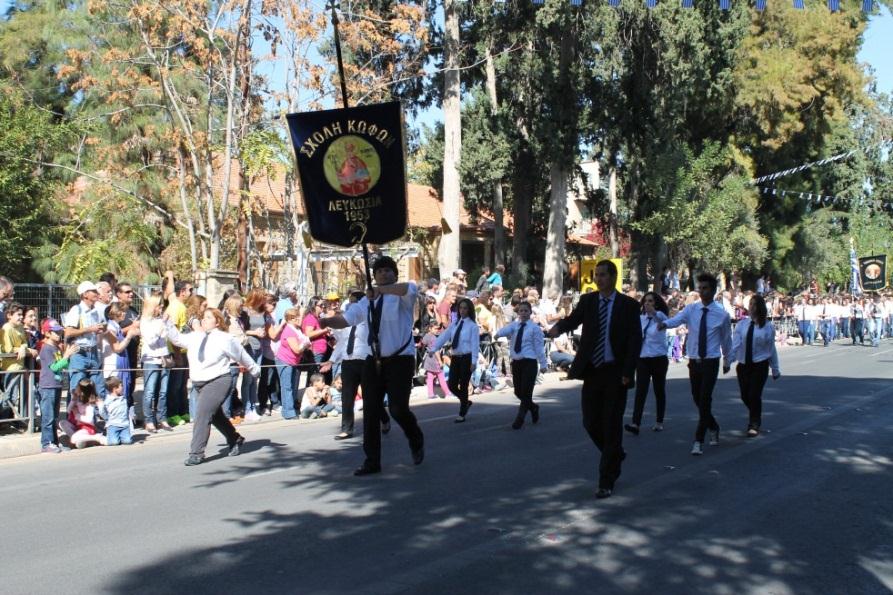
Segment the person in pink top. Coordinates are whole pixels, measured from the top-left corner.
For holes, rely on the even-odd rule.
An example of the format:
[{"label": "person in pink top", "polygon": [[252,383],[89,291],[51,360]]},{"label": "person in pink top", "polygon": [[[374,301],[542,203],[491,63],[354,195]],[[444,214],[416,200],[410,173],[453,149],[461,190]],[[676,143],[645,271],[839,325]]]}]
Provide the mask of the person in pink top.
[{"label": "person in pink top", "polygon": [[280,383],[281,414],[284,419],[294,419],[298,416],[295,407],[295,395],[299,371],[298,367],[303,351],[309,347],[311,343],[307,336],[300,329],[301,319],[300,312],[296,307],[285,311],[284,324],[279,339],[280,343],[279,348],[275,355],[276,367]]},{"label": "person in pink top", "polygon": [[80,449],[90,445],[106,445],[106,437],[98,431],[95,425],[96,415],[103,403],[98,397],[95,385],[88,379],[81,379],[75,387],[69,406],[67,418],[59,421],[59,427],[68,437],[71,446]]},{"label": "person in pink top", "polygon": [[311,386],[309,378],[315,373],[319,373],[321,364],[325,361],[328,348],[328,344],[327,340],[331,333],[331,329],[327,328],[322,328],[319,321],[324,309],[325,301],[318,297],[313,297],[310,301],[308,305],[307,311],[302,320],[300,326],[304,334],[311,342],[310,346],[313,353],[313,360],[314,366],[308,369],[308,377],[307,386]]}]

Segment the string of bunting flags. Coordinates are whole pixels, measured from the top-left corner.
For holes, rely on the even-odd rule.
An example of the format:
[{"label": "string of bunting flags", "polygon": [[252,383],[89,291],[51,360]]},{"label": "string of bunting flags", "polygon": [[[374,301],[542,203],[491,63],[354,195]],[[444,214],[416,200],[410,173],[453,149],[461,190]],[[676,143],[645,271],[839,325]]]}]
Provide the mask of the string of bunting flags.
[{"label": "string of bunting flags", "polygon": [[[871,13],[875,7],[875,0],[862,0],[862,12]],[[827,5],[830,12],[840,12],[840,0],[827,0]],[[754,0],[754,8],[761,12],[765,10],[767,5],[767,0]],[[721,10],[727,11],[731,9],[731,0],[717,0]],[[800,10],[805,10],[805,0],[791,0],[794,8]],[[688,9],[694,8],[694,0],[680,0],[682,7]],[[645,4],[648,8],[655,8],[657,4],[657,0],[644,0]],[[608,4],[613,7],[619,7],[622,0],[607,0]],[[572,6],[582,6],[584,0],[568,0]],[[541,5],[545,4],[545,0],[531,0],[533,5]],[[496,4],[505,4],[508,0],[494,0]],[[465,2],[469,0],[457,0],[460,2]]]},{"label": "string of bunting flags", "polygon": [[840,202],[858,200],[859,196],[851,198],[847,197],[831,196],[817,194],[809,192],[781,189],[762,186],[758,188],[762,194],[770,194],[774,196],[797,196],[802,199],[824,206],[828,206]]},{"label": "string of bunting flags", "polygon": [[813,167],[826,165],[833,162],[848,158],[857,153],[855,149],[826,158],[812,162],[802,164],[798,166],[756,178],[750,181],[754,184],[759,184],[763,182],[770,181],[783,177],[804,171]]}]

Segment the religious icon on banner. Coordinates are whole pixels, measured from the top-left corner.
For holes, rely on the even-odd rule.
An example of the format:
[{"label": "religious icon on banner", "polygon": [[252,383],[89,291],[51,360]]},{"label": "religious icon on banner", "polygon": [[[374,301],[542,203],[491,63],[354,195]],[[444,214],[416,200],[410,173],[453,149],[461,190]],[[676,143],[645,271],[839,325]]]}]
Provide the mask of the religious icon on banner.
[{"label": "religious icon on banner", "polygon": [[400,239],[405,233],[408,218],[402,110],[398,101],[350,108],[291,114],[287,118],[297,161],[301,192],[312,237],[321,242],[347,247],[365,243],[381,244]]},{"label": "religious icon on banner", "polygon": [[877,291],[886,287],[886,255],[879,255],[864,257],[859,259],[860,272],[862,289],[869,291]]}]

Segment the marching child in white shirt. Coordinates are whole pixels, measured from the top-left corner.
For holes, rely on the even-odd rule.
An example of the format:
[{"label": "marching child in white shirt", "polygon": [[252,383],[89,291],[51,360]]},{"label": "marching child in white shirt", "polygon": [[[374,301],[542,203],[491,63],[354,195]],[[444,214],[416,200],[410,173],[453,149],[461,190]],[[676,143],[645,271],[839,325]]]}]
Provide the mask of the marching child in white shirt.
[{"label": "marching child in white shirt", "polygon": [[516,309],[517,319],[499,330],[494,337],[510,337],[509,342],[512,374],[515,394],[521,403],[511,428],[519,429],[523,426],[527,411],[531,413],[531,420],[535,425],[539,420],[539,406],[533,402],[533,393],[538,371],[546,372],[547,363],[544,345],[544,335],[540,326],[530,321],[532,306],[526,302],[521,302]]}]

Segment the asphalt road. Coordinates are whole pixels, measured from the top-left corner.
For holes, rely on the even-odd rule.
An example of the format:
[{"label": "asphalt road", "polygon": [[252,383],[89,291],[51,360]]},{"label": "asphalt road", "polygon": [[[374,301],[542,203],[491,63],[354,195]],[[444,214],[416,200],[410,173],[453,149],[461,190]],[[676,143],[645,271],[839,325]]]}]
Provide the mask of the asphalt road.
[{"label": "asphalt road", "polygon": [[[665,432],[624,437],[628,457],[612,499],[595,500],[598,454],[580,426],[579,383],[550,379],[536,389],[535,398],[543,404],[541,423],[510,430],[516,403],[509,391],[476,399],[466,424],[453,424],[457,402],[427,402],[413,406],[427,437],[425,464],[413,467],[407,442],[398,427],[384,438],[383,474],[355,479],[350,472],[363,460],[359,439],[333,442],[338,421],[268,422],[242,428],[249,441],[239,458],[222,457],[223,441],[214,431],[205,465],[183,467],[189,434],[184,431],[128,447],[93,448],[61,455],[40,455],[0,462],[0,510],[5,511],[0,556],[0,593],[175,593],[416,593],[437,594],[478,593],[834,594],[893,594],[893,341],[877,349],[847,346],[792,348],[782,351],[782,380],[769,383],[764,398],[764,433],[754,440],[743,437],[747,418],[732,373],[718,382],[713,409],[723,429],[721,442],[699,458],[688,454],[696,420],[683,365],[672,366]],[[653,422],[653,397],[646,406],[645,428]]]}]

